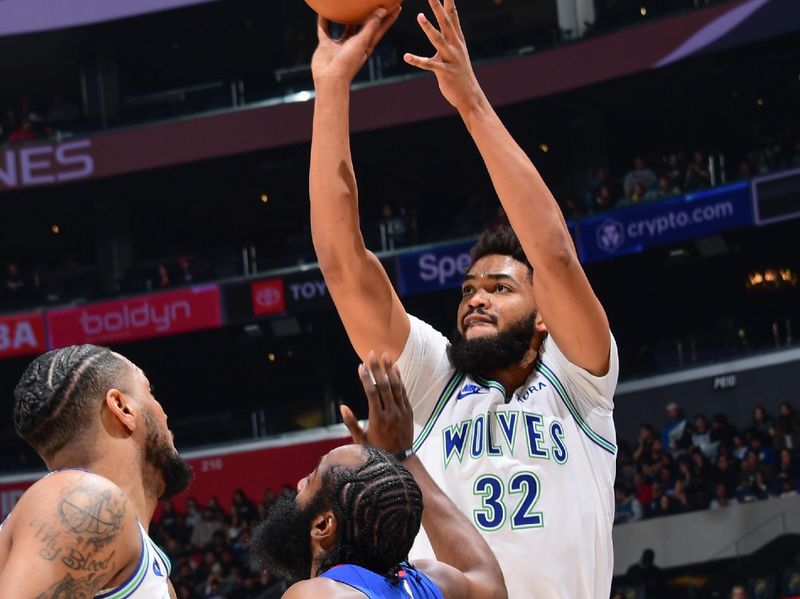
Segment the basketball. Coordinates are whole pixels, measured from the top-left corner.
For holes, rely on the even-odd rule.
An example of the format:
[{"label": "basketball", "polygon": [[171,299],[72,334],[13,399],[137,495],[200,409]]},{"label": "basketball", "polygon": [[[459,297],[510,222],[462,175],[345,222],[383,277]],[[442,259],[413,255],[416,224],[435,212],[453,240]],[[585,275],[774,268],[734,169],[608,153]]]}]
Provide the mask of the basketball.
[{"label": "basketball", "polygon": [[388,10],[390,10],[398,4],[400,0],[306,0],[307,4],[317,13],[327,19],[338,23],[347,24],[357,24],[362,23],[378,8],[382,6]]}]

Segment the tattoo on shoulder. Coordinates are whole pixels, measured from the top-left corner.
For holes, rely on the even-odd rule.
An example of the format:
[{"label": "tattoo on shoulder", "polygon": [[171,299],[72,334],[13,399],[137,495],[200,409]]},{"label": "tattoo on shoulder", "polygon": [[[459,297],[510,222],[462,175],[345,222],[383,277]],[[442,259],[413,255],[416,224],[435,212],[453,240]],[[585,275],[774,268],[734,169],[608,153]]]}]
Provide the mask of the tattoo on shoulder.
[{"label": "tattoo on shoulder", "polygon": [[50,562],[58,562],[78,575],[87,574],[85,578],[77,579],[69,575],[41,597],[65,598],[69,597],[82,598],[80,591],[82,585],[91,590],[94,585],[102,582],[96,577],[115,573],[118,568],[116,550],[108,550],[107,546],[115,540],[121,531],[127,508],[127,502],[120,492],[106,489],[88,477],[84,477],[66,490],[56,506],[57,518],[37,518],[28,523],[34,532],[34,538],[40,542],[38,557]]},{"label": "tattoo on shoulder", "polygon": [[63,579],[53,585],[43,593],[38,595],[33,599],[93,599],[95,591],[94,585],[95,574],[91,574],[82,579],[77,579],[68,573]]}]

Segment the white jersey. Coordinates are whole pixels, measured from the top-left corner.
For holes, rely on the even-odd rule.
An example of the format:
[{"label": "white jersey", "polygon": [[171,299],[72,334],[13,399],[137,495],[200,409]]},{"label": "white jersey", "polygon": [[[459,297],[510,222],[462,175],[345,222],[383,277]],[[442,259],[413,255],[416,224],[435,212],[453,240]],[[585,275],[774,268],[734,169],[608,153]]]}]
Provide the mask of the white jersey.
[{"label": "white jersey", "polygon": [[170,599],[168,583],[171,567],[171,562],[164,552],[154,543],[140,523],[139,524],[142,542],[140,560],[136,571],[126,582],[114,589],[105,590],[95,595],[96,599]]},{"label": "white jersey", "polygon": [[[524,385],[507,398],[501,384],[455,371],[446,356],[447,339],[427,324],[410,315],[411,333],[398,363],[414,411],[415,437],[414,448],[433,478],[482,534],[494,552],[503,571],[510,599],[608,599],[613,574],[612,527],[614,516],[614,493],[616,437],[612,414],[618,371],[617,345],[612,338],[609,373],[597,378],[566,359],[550,336],[545,341],[535,369]],[[413,560],[434,556],[427,536],[421,531],[410,554]]]}]

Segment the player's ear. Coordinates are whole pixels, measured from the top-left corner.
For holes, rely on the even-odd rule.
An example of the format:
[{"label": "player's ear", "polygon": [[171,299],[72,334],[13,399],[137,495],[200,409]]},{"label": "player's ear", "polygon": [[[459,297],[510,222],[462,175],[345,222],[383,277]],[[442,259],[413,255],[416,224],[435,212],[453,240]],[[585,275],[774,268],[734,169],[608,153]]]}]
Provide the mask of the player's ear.
[{"label": "player's ear", "polygon": [[316,541],[323,549],[327,549],[331,547],[335,544],[338,528],[338,521],[332,510],[327,510],[322,512],[312,520],[310,533],[312,541]]},{"label": "player's ear", "polygon": [[126,430],[132,434],[136,427],[137,411],[131,398],[117,389],[110,389],[107,393],[105,399],[105,404],[108,409],[108,413],[112,421],[116,421]]}]

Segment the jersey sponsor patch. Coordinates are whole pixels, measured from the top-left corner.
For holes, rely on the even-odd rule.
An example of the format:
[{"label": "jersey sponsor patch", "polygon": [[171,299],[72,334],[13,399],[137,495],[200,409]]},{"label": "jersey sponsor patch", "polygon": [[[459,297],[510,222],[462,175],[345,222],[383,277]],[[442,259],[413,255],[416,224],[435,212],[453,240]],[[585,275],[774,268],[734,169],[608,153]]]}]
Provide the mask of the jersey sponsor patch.
[{"label": "jersey sponsor patch", "polygon": [[160,577],[164,577],[160,564],[159,564],[157,559],[153,559],[153,571],[155,575]]}]

